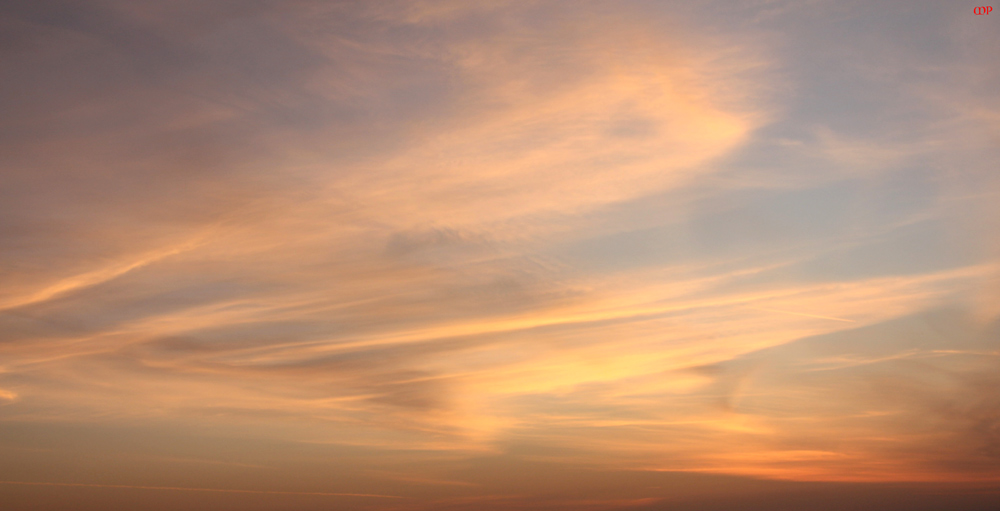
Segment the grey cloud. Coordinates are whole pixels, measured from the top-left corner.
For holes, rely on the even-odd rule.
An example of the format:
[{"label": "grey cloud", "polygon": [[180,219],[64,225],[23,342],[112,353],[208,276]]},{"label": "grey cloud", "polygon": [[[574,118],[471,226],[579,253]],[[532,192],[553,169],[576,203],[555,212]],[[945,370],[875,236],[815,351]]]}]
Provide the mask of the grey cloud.
[{"label": "grey cloud", "polygon": [[444,228],[422,231],[398,232],[391,235],[386,244],[386,254],[390,256],[404,256],[425,250],[444,249],[460,245],[469,240],[455,230]]}]

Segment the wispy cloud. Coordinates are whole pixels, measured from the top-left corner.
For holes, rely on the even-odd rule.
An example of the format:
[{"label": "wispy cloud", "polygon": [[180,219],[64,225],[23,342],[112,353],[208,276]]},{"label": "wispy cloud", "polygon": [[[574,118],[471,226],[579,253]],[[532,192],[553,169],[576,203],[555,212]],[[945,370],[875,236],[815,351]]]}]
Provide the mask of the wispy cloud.
[{"label": "wispy cloud", "polygon": [[[502,490],[455,475],[455,466],[492,456],[611,471],[718,473],[807,481],[997,481],[995,398],[997,271],[995,104],[980,99],[998,77],[985,54],[968,46],[994,37],[940,6],[918,3],[901,15],[931,35],[918,41],[881,6],[783,3],[552,2],[297,2],[275,5],[14,2],[4,9],[4,105],[0,210],[0,394],[4,424],[171,425],[196,436],[201,431],[361,452],[357,476],[373,488],[423,488],[440,506],[516,505],[604,509],[655,504],[657,497],[612,493],[541,502],[526,481]],[[209,471],[281,466],[297,474],[334,462],[268,454],[257,460],[145,449],[166,475],[194,465]],[[100,487],[196,489],[168,483]]]}]

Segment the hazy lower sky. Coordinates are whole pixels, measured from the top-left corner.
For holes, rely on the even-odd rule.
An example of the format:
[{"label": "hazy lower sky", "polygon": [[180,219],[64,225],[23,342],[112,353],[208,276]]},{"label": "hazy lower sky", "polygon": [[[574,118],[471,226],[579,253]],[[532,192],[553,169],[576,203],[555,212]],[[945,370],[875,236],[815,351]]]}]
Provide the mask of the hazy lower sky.
[{"label": "hazy lower sky", "polygon": [[0,3],[0,507],[5,509],[389,510],[988,510],[1000,500],[1000,13],[976,16],[973,5],[949,1],[395,0],[5,0]]}]

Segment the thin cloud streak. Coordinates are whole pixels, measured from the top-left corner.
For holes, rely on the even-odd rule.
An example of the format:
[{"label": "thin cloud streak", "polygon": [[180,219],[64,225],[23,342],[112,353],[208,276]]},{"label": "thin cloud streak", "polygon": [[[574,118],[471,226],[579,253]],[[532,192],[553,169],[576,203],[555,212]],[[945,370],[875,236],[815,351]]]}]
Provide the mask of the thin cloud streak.
[{"label": "thin cloud streak", "polygon": [[0,484],[42,486],[88,487],[101,488],[113,488],[159,490],[187,491],[202,492],[238,493],[255,494],[282,495],[305,495],[351,497],[364,497],[397,499],[404,497],[389,495],[342,493],[310,492],[300,492],[257,490],[224,489],[210,488],[189,488],[154,486],[118,485],[102,484],[76,483],[35,482],[13,481],[0,481]]}]

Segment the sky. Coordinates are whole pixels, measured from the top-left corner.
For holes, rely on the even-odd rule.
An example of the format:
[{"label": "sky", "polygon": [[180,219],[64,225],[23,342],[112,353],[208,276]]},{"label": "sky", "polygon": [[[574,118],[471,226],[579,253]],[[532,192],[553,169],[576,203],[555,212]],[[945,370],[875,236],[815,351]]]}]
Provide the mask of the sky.
[{"label": "sky", "polygon": [[3,0],[0,5],[0,501],[5,509],[371,510],[686,510],[993,509],[1000,496],[1000,67],[1000,14],[974,16],[975,5],[945,1],[765,0],[368,0]]}]

